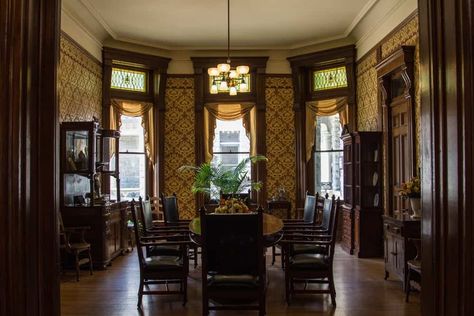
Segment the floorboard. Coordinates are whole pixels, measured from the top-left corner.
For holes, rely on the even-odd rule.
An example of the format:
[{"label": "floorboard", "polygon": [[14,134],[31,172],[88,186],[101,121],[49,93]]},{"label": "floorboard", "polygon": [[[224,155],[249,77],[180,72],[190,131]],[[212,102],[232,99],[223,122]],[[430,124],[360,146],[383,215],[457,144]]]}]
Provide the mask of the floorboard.
[{"label": "floorboard", "polygon": [[[419,293],[413,293],[410,298],[410,303],[405,303],[400,281],[392,279],[384,280],[384,266],[383,259],[358,259],[338,249],[335,258],[335,281],[337,296],[337,308],[332,308],[328,295],[297,296],[293,300],[291,306],[287,306],[284,299],[284,275],[279,263],[274,266],[268,266],[269,287],[267,293],[267,315],[340,315],[361,316],[382,315],[405,316],[420,315]],[[103,271],[95,271],[91,277],[86,270],[81,271],[81,282],[75,282],[74,271],[65,271],[61,277],[61,303],[62,315],[127,316],[140,315],[136,308],[139,270],[136,249],[133,252],[114,260],[112,266]],[[189,303],[183,307],[179,296],[145,296],[143,300],[143,315],[180,316],[201,314],[200,269],[191,268],[188,288]],[[257,312],[242,311],[238,312],[220,311],[211,313],[211,315],[257,315]]]}]

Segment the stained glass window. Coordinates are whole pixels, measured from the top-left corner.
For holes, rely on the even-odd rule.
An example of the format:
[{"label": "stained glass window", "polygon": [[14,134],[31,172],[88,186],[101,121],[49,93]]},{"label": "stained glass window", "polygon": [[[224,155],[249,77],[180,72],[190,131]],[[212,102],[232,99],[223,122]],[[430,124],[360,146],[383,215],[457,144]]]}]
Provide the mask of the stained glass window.
[{"label": "stained glass window", "polygon": [[339,88],[347,87],[347,82],[346,67],[342,65],[342,67],[320,70],[313,72],[313,91],[318,91]]},{"label": "stained glass window", "polygon": [[116,89],[131,91],[140,92],[146,92],[146,72],[117,68],[112,68],[111,88]]},{"label": "stained glass window", "polygon": [[[239,93],[244,93],[251,92],[251,81],[250,74],[245,74],[243,75],[246,85],[247,83],[247,88],[242,90],[239,83],[236,88]],[[220,86],[220,82],[222,81],[216,80],[217,89],[218,93],[229,93],[229,87],[227,86],[224,88]],[[213,83],[211,78],[209,81],[209,91],[211,91],[211,87]]]}]

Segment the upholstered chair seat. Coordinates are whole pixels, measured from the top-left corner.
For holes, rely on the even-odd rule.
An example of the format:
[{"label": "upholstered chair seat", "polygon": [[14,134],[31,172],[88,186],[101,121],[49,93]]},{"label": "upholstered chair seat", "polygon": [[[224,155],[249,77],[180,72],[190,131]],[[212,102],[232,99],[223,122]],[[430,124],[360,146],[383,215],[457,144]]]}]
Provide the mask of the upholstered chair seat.
[{"label": "upholstered chair seat", "polygon": [[292,269],[299,269],[304,270],[302,269],[319,270],[327,270],[330,264],[329,256],[320,254],[311,254],[305,253],[303,254],[299,254],[294,256],[290,258],[290,264]]},{"label": "upholstered chair seat", "polygon": [[328,253],[328,247],[323,245],[307,244],[296,244],[292,246],[292,254],[296,255],[301,254],[307,253],[312,254],[320,254],[327,255]]}]

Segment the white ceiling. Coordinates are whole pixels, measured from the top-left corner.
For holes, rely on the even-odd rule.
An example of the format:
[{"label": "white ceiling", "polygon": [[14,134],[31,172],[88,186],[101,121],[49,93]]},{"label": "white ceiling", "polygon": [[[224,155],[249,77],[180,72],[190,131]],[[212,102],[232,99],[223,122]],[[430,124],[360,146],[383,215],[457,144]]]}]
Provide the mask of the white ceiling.
[{"label": "white ceiling", "polygon": [[[103,38],[104,34],[117,40],[141,44],[168,49],[221,49],[226,47],[227,25],[226,0],[63,0],[63,7],[85,26],[92,33],[99,34],[98,38]],[[347,37],[353,29],[378,0],[231,0],[231,49],[291,49],[328,41]]]}]

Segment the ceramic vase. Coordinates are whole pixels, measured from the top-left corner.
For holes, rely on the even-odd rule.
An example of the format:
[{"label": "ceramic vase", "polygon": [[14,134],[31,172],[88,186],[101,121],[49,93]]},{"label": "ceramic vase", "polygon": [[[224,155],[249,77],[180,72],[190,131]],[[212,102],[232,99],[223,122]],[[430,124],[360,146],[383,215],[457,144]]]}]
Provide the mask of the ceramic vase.
[{"label": "ceramic vase", "polygon": [[421,198],[410,198],[410,203],[411,209],[413,213],[411,216],[412,219],[420,219],[421,217]]}]

